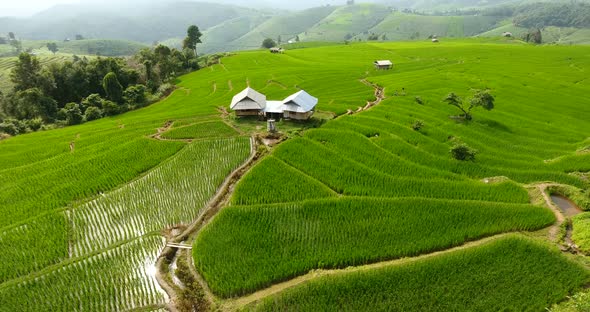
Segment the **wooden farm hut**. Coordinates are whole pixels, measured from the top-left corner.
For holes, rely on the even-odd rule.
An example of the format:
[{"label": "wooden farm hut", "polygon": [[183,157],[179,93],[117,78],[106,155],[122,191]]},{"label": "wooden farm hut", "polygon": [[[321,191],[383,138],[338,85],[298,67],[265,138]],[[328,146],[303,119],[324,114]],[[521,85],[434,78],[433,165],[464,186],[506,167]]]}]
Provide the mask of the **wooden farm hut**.
[{"label": "wooden farm hut", "polygon": [[433,43],[437,43],[440,41],[436,38],[433,38],[432,41]]},{"label": "wooden farm hut", "polygon": [[275,54],[279,53],[283,53],[284,51],[284,49],[277,47],[272,47],[274,48],[270,48],[270,52]]},{"label": "wooden farm hut", "polygon": [[284,118],[294,119],[299,120],[306,120],[310,118],[314,113],[314,109],[318,102],[318,99],[312,96],[303,90],[302,90],[288,97],[282,102],[283,104],[282,109]]},{"label": "wooden farm hut", "polygon": [[241,92],[233,97],[230,107],[233,111],[234,110],[237,116],[256,116],[261,114],[264,110],[266,106],[266,96],[249,87],[248,87]]},{"label": "wooden farm hut", "polygon": [[393,67],[393,63],[389,60],[378,60],[374,62],[374,64],[377,70],[388,70],[392,68]]}]

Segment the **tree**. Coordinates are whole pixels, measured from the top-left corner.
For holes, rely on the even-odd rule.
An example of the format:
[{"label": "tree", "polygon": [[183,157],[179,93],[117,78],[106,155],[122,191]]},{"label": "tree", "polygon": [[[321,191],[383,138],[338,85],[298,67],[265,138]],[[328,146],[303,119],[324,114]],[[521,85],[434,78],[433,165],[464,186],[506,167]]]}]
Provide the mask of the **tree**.
[{"label": "tree", "polygon": [[104,101],[100,96],[99,94],[91,94],[83,100],[82,101],[81,103],[83,107],[87,108],[91,107],[102,108],[103,102]]},{"label": "tree", "polygon": [[272,39],[270,38],[266,38],[262,43],[262,47],[269,49],[274,47],[276,46],[276,42]]},{"label": "tree", "polygon": [[112,116],[118,114],[120,111],[119,106],[115,103],[111,101],[105,100],[102,103],[103,110],[103,114],[106,116]]},{"label": "tree", "polygon": [[25,90],[16,92],[10,100],[5,103],[9,106],[5,108],[11,116],[21,119],[26,119],[41,118],[45,121],[52,121],[57,111],[57,103],[51,98],[46,96],[37,88],[31,88]]},{"label": "tree", "polygon": [[460,116],[467,120],[471,120],[472,118],[471,112],[473,108],[481,107],[489,111],[494,108],[494,103],[495,99],[489,92],[489,90],[475,90],[475,95],[469,100],[469,105],[466,109],[462,99],[454,93],[448,94],[444,101],[451,105],[456,107],[464,113]]},{"label": "tree", "polygon": [[542,42],[542,37],[541,30],[537,28],[538,29],[533,29],[528,32],[524,37],[524,40],[527,42],[532,42],[536,44],[541,44]]},{"label": "tree", "polygon": [[75,35],[75,40],[83,40],[85,39],[82,35],[78,34]]},{"label": "tree", "polygon": [[86,121],[90,121],[95,120],[102,118],[102,113],[100,109],[96,107],[92,106],[91,106],[87,108],[85,112],[85,117]]},{"label": "tree", "polygon": [[65,107],[60,110],[60,114],[59,114],[61,118],[65,117],[65,121],[66,121],[68,125],[76,125],[82,123],[83,119],[82,113],[78,104],[76,103],[69,103],[65,105]]},{"label": "tree", "polygon": [[146,88],[144,85],[135,85],[127,88],[124,92],[123,97],[126,103],[132,106],[143,107],[147,103]]},{"label": "tree", "polygon": [[297,42],[300,42],[300,39],[298,35],[295,37],[295,41]]},{"label": "tree", "polygon": [[9,32],[8,35],[10,40],[16,40],[15,34],[13,32]]},{"label": "tree", "polygon": [[102,85],[108,99],[118,103],[122,103],[123,88],[118,79],[116,73],[110,72],[104,76]]},{"label": "tree", "polygon": [[471,148],[465,144],[464,143],[460,143],[455,145],[450,149],[450,152],[453,158],[463,161],[474,160],[477,153],[477,151]]},{"label": "tree", "polygon": [[187,48],[191,49],[195,51],[195,55],[197,55],[196,45],[201,42],[200,38],[202,34],[199,30],[199,29],[196,25],[192,25],[188,27],[187,32],[187,36],[183,41],[183,49]]},{"label": "tree", "polygon": [[47,47],[49,51],[50,51],[54,54],[58,51],[58,47],[56,43],[54,42],[50,43],[47,43]]},{"label": "tree", "polygon": [[41,79],[41,66],[37,58],[27,53],[21,53],[19,56],[14,68],[12,69],[10,74],[10,78],[13,83],[15,91],[22,91],[28,89],[37,87]]}]

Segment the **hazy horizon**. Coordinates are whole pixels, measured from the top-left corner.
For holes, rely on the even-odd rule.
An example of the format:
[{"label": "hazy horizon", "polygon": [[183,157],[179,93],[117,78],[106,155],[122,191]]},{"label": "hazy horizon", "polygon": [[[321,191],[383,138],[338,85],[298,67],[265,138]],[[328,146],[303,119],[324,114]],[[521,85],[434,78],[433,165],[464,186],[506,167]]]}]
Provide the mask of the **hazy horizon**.
[{"label": "hazy horizon", "polygon": [[[232,4],[246,7],[261,8],[301,9],[329,4],[332,5],[342,5],[346,3],[346,0],[320,0],[316,1],[308,0],[304,0],[295,2],[280,0],[184,0],[133,0],[124,2],[113,0],[105,0],[103,1],[95,0],[21,0],[17,2],[0,3],[0,17],[30,17],[58,5],[77,5],[109,8],[113,6],[123,6],[136,4],[145,5],[156,5],[168,2],[204,2],[224,4]],[[361,2],[375,2],[371,0],[358,1]]]}]

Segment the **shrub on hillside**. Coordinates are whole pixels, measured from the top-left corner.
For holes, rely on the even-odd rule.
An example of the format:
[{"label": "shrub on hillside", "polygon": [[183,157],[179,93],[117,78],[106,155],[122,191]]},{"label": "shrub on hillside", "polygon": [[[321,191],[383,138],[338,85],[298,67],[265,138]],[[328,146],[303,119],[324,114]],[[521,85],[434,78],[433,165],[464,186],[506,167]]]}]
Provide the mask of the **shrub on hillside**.
[{"label": "shrub on hillside", "polygon": [[453,157],[454,158],[458,160],[464,161],[475,160],[475,157],[477,153],[477,150],[475,150],[463,143],[461,143],[453,146],[450,150],[450,152]]}]

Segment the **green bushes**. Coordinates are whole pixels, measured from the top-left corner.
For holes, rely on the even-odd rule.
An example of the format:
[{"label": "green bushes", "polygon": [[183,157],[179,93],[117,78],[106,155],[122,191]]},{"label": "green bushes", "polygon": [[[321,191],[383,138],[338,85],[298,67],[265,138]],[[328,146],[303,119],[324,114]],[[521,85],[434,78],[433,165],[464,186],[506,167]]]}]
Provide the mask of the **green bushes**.
[{"label": "green bushes", "polygon": [[193,250],[196,265],[208,282],[209,286],[218,296],[227,297],[245,294],[317,268],[339,268],[416,255],[444,249],[486,236],[508,231],[540,229],[554,222],[554,216],[550,210],[538,206],[465,201],[433,200],[408,198],[402,199],[342,198],[275,205],[230,207],[223,210],[202,232],[196,241]]},{"label": "green bushes", "polygon": [[541,311],[590,281],[589,272],[580,266],[569,261],[554,248],[519,236],[512,236],[471,248],[444,255],[402,264],[367,270],[324,276],[265,299],[259,306],[253,306],[248,310],[265,311]]}]

